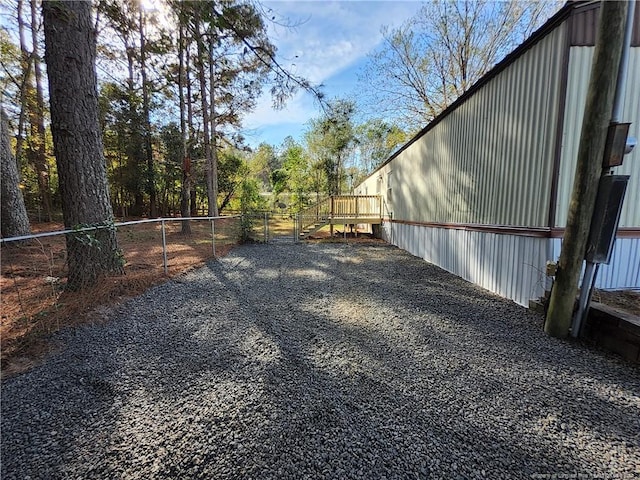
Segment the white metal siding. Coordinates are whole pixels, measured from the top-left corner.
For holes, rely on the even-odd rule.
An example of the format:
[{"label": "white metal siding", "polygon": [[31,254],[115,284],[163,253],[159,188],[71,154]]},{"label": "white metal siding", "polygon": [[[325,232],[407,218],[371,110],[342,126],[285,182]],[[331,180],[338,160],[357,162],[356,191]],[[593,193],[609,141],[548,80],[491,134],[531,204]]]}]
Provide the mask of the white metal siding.
[{"label": "white metal siding", "polygon": [[530,299],[540,298],[544,295],[546,280],[544,269],[549,243],[549,239],[511,235],[503,235],[490,233],[399,224],[392,224],[392,235],[388,223],[384,237],[398,246],[410,253],[501,296],[508,298],[521,305],[528,307]]},{"label": "white metal siding", "polygon": [[[596,288],[605,289],[640,289],[640,238],[618,238],[615,243],[610,264],[601,264],[596,281]],[[553,245],[552,260],[557,261],[560,255],[562,239],[553,239]]]},{"label": "white metal siding", "polygon": [[[572,47],[570,53],[568,86],[563,130],[562,151],[559,177],[556,222],[556,226],[562,227],[566,225],[569,201],[572,192],[578,148],[589,80],[594,47]],[[633,153],[624,157],[624,165],[615,169],[616,174],[631,175],[620,220],[620,227],[640,227],[640,148],[636,147]],[[640,47],[631,48],[623,115],[622,121],[631,122],[630,135],[640,139]]]},{"label": "white metal siding", "polygon": [[[546,260],[558,261],[562,240],[499,234],[399,224],[386,223],[383,227],[383,238],[408,252],[501,296],[508,298],[524,306],[528,306],[529,300],[542,297],[550,287],[545,272]],[[596,287],[602,289],[640,289],[640,239],[630,238],[618,238],[615,244],[610,265],[600,265]]]}]

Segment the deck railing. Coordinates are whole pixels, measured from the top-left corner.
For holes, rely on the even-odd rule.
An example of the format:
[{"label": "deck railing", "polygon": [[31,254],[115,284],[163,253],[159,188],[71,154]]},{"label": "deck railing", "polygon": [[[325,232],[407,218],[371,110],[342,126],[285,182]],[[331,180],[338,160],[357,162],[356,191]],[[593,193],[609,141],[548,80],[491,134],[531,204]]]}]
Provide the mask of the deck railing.
[{"label": "deck railing", "polygon": [[328,197],[317,203],[299,212],[300,226],[301,231],[305,231],[314,226],[323,224],[336,223],[363,223],[382,218],[382,203],[380,195],[337,195]]}]

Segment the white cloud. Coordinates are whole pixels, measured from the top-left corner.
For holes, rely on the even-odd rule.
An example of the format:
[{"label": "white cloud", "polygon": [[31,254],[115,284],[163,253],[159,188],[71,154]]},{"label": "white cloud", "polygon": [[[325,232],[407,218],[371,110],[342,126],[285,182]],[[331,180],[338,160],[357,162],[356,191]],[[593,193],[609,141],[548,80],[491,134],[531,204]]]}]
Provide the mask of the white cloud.
[{"label": "white cloud", "polygon": [[263,127],[266,125],[274,125],[296,123],[303,123],[309,120],[308,111],[314,108],[313,102],[305,92],[298,92],[293,98],[289,100],[284,108],[280,110],[275,110],[272,106],[272,101],[269,94],[263,94],[258,103],[257,109],[247,117],[244,122],[246,127],[252,129]]},{"label": "white cloud", "polygon": [[[278,48],[278,57],[284,67],[316,84],[322,83],[352,67],[378,45],[381,40],[380,30],[382,25],[398,26],[419,8],[419,2],[403,1],[269,1],[262,4],[278,22],[296,25],[293,29],[270,24],[270,37]],[[248,128],[267,131],[270,126],[305,123],[318,114],[317,107],[307,93],[300,93],[290,100],[283,111],[272,111],[270,98],[266,95],[261,99],[255,112],[247,116],[245,124]],[[344,86],[345,93],[352,90],[356,85]]]},{"label": "white cloud", "polygon": [[296,20],[302,23],[292,29],[272,25],[270,29],[271,38],[275,41],[283,58],[294,59],[301,75],[305,75],[316,81],[322,81],[350,65],[373,49],[381,39],[380,29],[382,25],[398,25],[416,11],[419,5],[415,2],[389,1],[299,1],[295,2],[266,2],[265,6],[272,9],[277,20],[282,17],[295,24]]}]

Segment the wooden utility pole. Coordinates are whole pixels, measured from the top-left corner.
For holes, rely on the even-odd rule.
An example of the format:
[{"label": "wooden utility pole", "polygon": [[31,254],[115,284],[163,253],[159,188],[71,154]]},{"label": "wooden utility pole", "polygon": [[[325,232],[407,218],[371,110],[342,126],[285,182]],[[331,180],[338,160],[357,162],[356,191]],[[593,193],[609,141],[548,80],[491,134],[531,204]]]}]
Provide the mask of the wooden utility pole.
[{"label": "wooden utility pole", "polygon": [[618,71],[624,39],[626,15],[628,6],[627,2],[615,2],[601,1],[600,18],[583,120],[576,168],[576,172],[556,278],[552,291],[544,329],[547,334],[556,337],[566,337],[569,333],[581,269],[589,233],[601,171],[607,131],[611,118]]}]

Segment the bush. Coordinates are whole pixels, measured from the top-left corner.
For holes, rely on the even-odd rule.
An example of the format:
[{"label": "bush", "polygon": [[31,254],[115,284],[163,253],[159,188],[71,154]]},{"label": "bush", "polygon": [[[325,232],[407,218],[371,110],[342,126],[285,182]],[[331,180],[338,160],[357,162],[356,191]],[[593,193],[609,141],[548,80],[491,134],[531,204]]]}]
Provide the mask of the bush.
[{"label": "bush", "polygon": [[244,178],[240,185],[240,208],[242,216],[241,227],[241,241],[244,242],[253,239],[253,232],[256,222],[259,218],[258,213],[266,209],[266,200],[260,194],[258,182],[255,178]]}]

